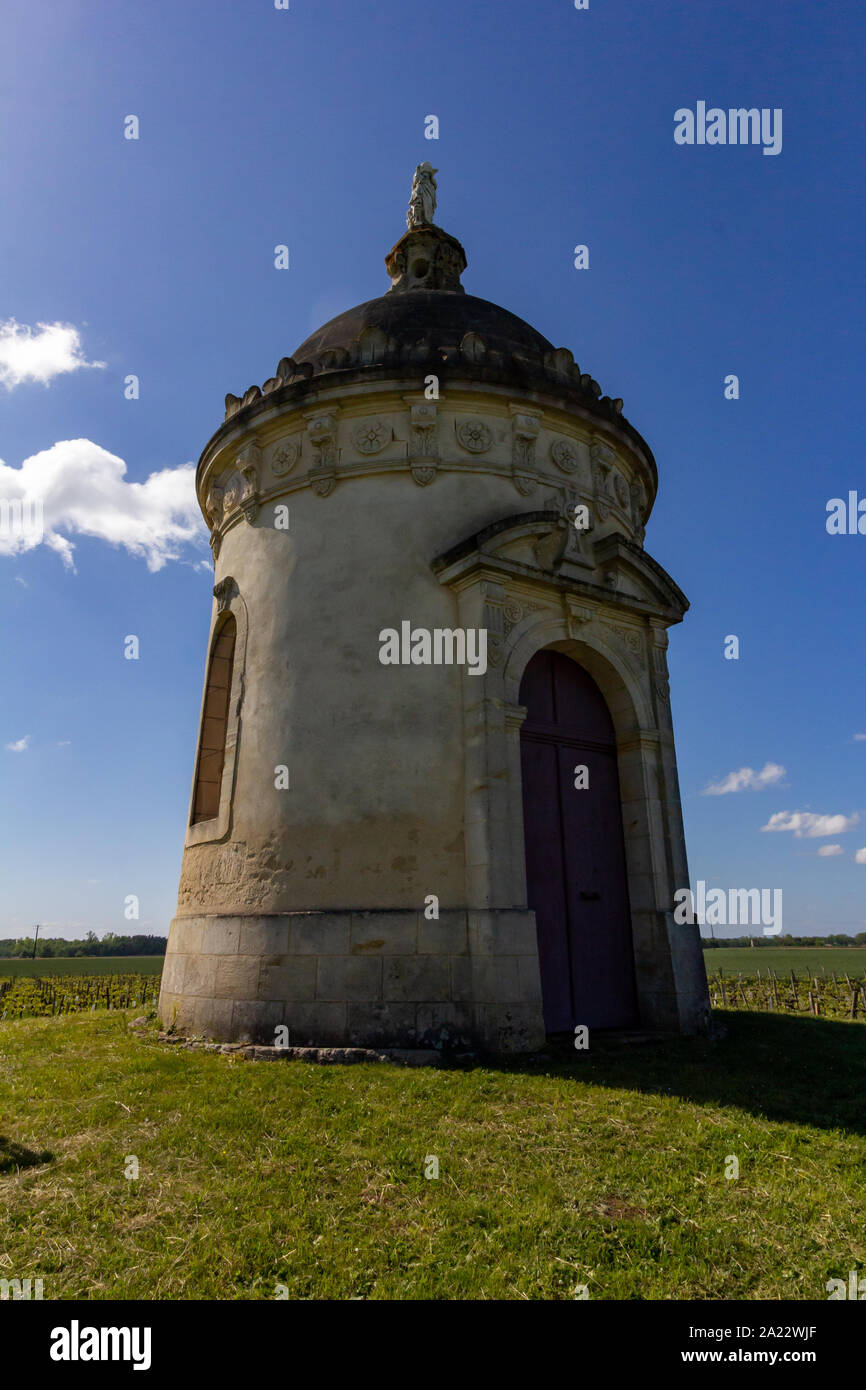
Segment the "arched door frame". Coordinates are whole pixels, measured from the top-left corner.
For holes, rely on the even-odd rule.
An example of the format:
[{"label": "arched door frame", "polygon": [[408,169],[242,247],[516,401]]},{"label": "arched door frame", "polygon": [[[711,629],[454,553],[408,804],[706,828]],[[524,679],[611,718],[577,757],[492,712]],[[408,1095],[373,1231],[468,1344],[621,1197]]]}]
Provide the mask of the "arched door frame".
[{"label": "arched door frame", "polygon": [[675,586],[650,558],[628,557],[627,588],[642,580],[643,596],[624,595],[625,566],[608,560],[604,585],[579,582],[526,561],[526,534],[536,528],[523,516],[511,531],[525,548],[518,561],[507,554],[508,531],[497,538],[499,553],[472,538],[433,564],[440,581],[455,593],[458,625],[488,630],[488,669],[482,678],[463,673],[465,774],[466,899],[469,910],[527,909],[520,742],[520,729],[527,711],[518,701],[521,677],[532,655],[548,646],[568,653],[593,676],[608,705],[615,728],[638,1002],[642,1026],[692,1032],[706,1028],[708,1009],[699,935],[673,923],[673,893],[689,882],[667,685],[666,628],[682,616]]}]

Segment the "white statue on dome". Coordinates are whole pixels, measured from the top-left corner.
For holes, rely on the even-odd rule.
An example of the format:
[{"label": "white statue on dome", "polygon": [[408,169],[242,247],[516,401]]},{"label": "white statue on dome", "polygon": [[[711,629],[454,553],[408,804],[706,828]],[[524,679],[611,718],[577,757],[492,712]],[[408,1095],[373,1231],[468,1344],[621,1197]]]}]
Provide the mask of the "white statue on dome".
[{"label": "white statue on dome", "polygon": [[407,226],[410,230],[418,227],[432,224],[436,207],[436,186],[435,175],[438,171],[426,161],[416,167],[413,177],[409,208],[407,214]]}]

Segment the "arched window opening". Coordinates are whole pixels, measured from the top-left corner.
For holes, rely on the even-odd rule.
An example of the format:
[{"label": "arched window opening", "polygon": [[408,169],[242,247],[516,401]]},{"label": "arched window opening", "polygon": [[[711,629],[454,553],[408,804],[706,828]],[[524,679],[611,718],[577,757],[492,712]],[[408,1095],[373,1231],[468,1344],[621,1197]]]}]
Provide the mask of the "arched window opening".
[{"label": "arched window opening", "polygon": [[214,818],[219,814],[221,785],[224,765],[228,718],[237,627],[234,617],[230,613],[215,635],[209,663],[193,802],[192,824]]}]

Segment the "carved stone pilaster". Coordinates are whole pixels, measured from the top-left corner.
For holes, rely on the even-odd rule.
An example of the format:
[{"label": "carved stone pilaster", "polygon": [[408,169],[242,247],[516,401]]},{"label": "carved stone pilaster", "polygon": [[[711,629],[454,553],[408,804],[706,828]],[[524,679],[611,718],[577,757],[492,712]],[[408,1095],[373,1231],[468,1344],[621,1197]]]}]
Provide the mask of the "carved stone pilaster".
[{"label": "carved stone pilaster", "polygon": [[540,416],[527,413],[512,407],[512,477],[518,491],[524,496],[530,495],[537,486],[535,450],[537,437],[540,431]]},{"label": "carved stone pilaster", "polygon": [[307,475],[313,492],[320,497],[325,497],[332,492],[336,484],[337,450],[336,438],[337,434],[336,411],[317,412],[307,417],[307,434],[313,457],[313,464]]},{"label": "carved stone pilaster", "polygon": [[218,528],[222,522],[224,510],[224,487],[213,481],[209,487],[205,504],[205,509],[209,525],[213,529]]},{"label": "carved stone pilaster", "polygon": [[646,497],[643,485],[635,480],[630,487],[631,512],[635,535],[635,539],[642,544],[645,536],[645,517]]},{"label": "carved stone pilaster", "polygon": [[207,496],[206,509],[213,528],[212,544],[226,522],[233,520],[236,512],[240,511],[246,521],[251,524],[256,520],[260,503],[259,485],[262,451],[257,441],[249,441],[237,455],[234,469],[224,476],[222,481],[211,485]]},{"label": "carved stone pilaster", "polygon": [[409,401],[409,428],[408,459],[413,479],[418,486],[428,486],[436,476],[439,459],[439,452],[437,436],[437,406],[431,401]]},{"label": "carved stone pilaster", "polygon": [[669,643],[668,635],[664,628],[653,626],[652,633],[652,652],[653,666],[656,677],[660,679],[666,683],[669,675],[666,654]]},{"label": "carved stone pilaster", "polygon": [[236,462],[241,481],[238,502],[247,524],[252,524],[258,515],[259,507],[259,488],[262,466],[262,448],[256,441],[249,441],[238,454]]},{"label": "carved stone pilaster", "polygon": [[610,489],[610,476],[615,457],[613,450],[604,442],[597,440],[591,445],[590,452],[596,501],[596,510],[600,521],[608,520],[611,496]]}]

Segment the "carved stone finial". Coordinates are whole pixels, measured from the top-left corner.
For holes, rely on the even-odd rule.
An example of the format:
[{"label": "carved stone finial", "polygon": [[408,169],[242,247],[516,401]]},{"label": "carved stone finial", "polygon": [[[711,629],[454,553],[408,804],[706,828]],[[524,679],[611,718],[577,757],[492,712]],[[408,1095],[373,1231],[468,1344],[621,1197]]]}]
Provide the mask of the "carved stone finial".
[{"label": "carved stone finial", "polygon": [[465,293],[459,279],[467,264],[465,251],[458,240],[433,223],[436,205],[436,185],[434,175],[438,172],[428,161],[417,167],[413,179],[411,199],[407,216],[407,230],[384,259],[392,283],[390,292],[423,291],[448,291]]},{"label": "carved stone finial", "polygon": [[413,177],[409,208],[407,214],[407,226],[409,230],[433,224],[437,198],[437,187],[435,177],[437,171],[426,161],[416,167]]},{"label": "carved stone finial", "polygon": [[465,293],[460,277],[467,264],[465,252],[459,241],[440,228],[429,226],[411,229],[404,234],[385,258],[386,269],[392,281],[390,292],[442,290]]}]

